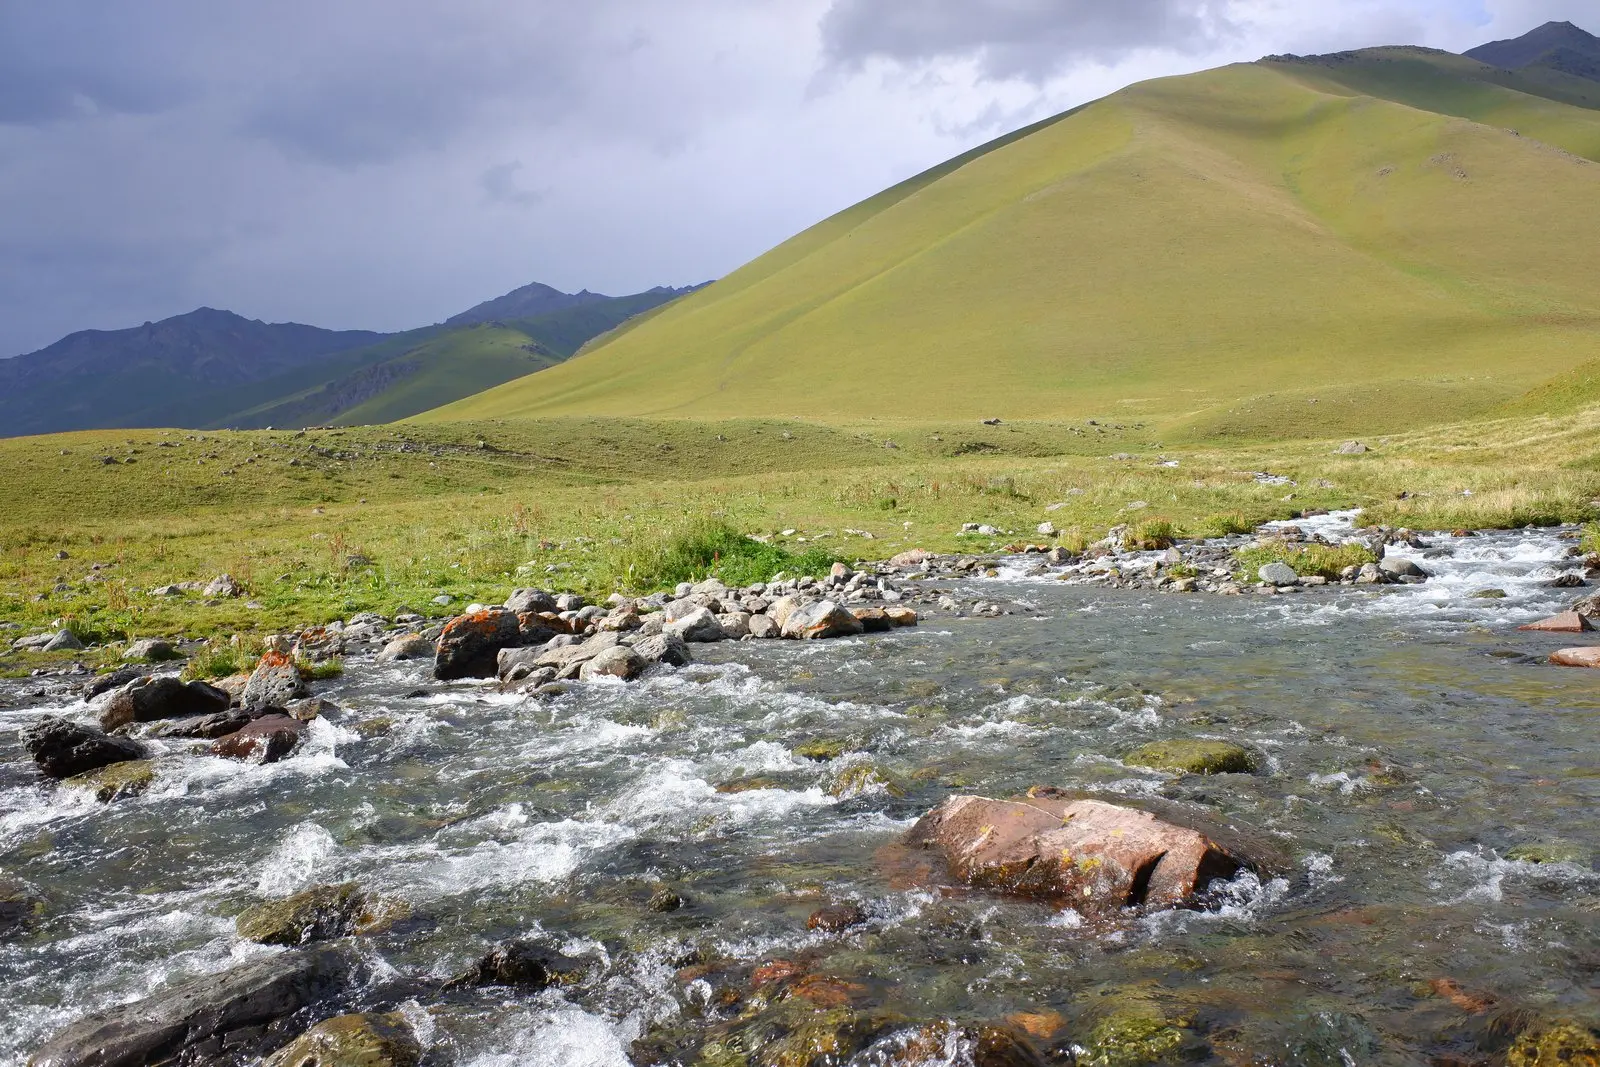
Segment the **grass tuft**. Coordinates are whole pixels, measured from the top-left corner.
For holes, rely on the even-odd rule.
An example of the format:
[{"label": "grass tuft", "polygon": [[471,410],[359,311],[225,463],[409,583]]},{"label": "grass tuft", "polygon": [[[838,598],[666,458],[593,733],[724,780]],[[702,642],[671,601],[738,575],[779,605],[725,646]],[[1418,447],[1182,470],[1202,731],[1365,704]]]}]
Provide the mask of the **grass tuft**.
[{"label": "grass tuft", "polygon": [[1301,577],[1319,576],[1333,580],[1338,579],[1346,568],[1377,562],[1377,556],[1363,545],[1351,544],[1337,546],[1319,545],[1298,546],[1283,542],[1267,542],[1240,549],[1233,554],[1245,578],[1253,580],[1261,567],[1271,563],[1286,563]]},{"label": "grass tuft", "polygon": [[624,542],[609,562],[609,576],[615,586],[638,592],[668,589],[684,581],[694,582],[716,577],[732,587],[770,580],[776,574],[819,576],[825,574],[840,557],[816,545],[796,554],[780,545],[755,541],[721,520],[697,519],[660,532]]}]

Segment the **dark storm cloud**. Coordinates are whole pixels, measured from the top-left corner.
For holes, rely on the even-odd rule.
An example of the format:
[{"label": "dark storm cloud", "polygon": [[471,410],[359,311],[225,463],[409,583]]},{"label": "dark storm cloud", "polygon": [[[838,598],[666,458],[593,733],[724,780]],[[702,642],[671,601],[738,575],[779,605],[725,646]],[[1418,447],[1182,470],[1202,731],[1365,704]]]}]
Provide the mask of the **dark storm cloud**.
[{"label": "dark storm cloud", "polygon": [[1136,50],[1156,47],[1188,52],[1206,51],[1231,27],[1222,3],[1206,3],[1201,0],[917,0],[836,0],[821,22],[826,52],[837,62],[854,65],[873,57],[913,63],[945,58],[974,57],[989,77],[1041,80],[1079,59],[1112,61]]},{"label": "dark storm cloud", "polygon": [[196,88],[184,75],[174,40],[153,32],[140,4],[78,3],[71,0],[52,0],[48,3],[19,2],[0,5],[0,123],[30,125],[106,113],[150,113],[176,105]]}]

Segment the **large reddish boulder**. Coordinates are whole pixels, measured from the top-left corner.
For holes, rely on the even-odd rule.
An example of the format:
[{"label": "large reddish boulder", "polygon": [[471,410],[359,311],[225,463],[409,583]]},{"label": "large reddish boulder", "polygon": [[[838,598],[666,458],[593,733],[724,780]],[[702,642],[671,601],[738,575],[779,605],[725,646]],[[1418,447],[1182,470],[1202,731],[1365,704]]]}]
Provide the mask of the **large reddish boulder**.
[{"label": "large reddish boulder", "polygon": [[908,845],[941,853],[951,875],[976,887],[1068,905],[1084,913],[1109,914],[1126,907],[1170,908],[1185,905],[1214,879],[1230,878],[1248,862],[1198,831],[1163,820],[1148,811],[1093,800],[1044,795],[1004,801],[975,796],[953,796],[923,818],[909,831]]},{"label": "large reddish boulder", "polygon": [[213,755],[255,763],[272,763],[283,759],[291,754],[303,738],[306,729],[305,724],[287,714],[274,712],[255,719],[239,730],[214,741],[209,750]]},{"label": "large reddish boulder", "polygon": [[518,647],[523,643],[518,614],[504,609],[491,609],[455,618],[445,626],[437,642],[434,676],[442,681],[466,678],[492,678],[496,675],[498,654],[502,649]]},{"label": "large reddish boulder", "polygon": [[1594,628],[1584,616],[1575,611],[1568,611],[1540,621],[1521,626],[1517,629],[1524,631],[1558,633],[1577,633],[1590,631]]},{"label": "large reddish boulder", "polygon": [[1550,655],[1550,663],[1560,666],[1586,668],[1600,668],[1600,646],[1587,646],[1560,650]]}]

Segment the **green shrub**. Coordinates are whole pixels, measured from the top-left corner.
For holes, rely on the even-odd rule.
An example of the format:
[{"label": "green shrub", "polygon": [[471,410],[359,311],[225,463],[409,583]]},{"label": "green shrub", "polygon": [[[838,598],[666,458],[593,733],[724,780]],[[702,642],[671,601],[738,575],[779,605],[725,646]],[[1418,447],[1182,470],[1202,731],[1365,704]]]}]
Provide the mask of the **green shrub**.
[{"label": "green shrub", "polygon": [[1173,547],[1177,542],[1179,534],[1177,527],[1167,519],[1153,518],[1132,525],[1124,537],[1124,545],[1130,548],[1146,551],[1162,550]]},{"label": "green shrub", "polygon": [[1252,533],[1258,525],[1240,512],[1214,514],[1202,519],[1195,527],[1196,536],[1213,538]]},{"label": "green shrub", "polygon": [[1584,526],[1580,543],[1580,549],[1587,556],[1593,556],[1600,555],[1600,522],[1590,522]]},{"label": "green shrub", "polygon": [[190,658],[181,675],[186,681],[219,679],[250,672],[255,667],[258,657],[242,648],[228,643],[208,642],[202,649]]},{"label": "green shrub", "polygon": [[1273,541],[1239,549],[1233,555],[1243,575],[1252,581],[1261,567],[1271,563],[1286,563],[1301,577],[1321,576],[1331,580],[1338,579],[1345,568],[1377,562],[1377,556],[1364,545],[1348,544],[1333,546],[1317,544],[1302,546]]},{"label": "green shrub", "polygon": [[796,554],[777,544],[757,542],[722,521],[696,520],[651,536],[625,542],[607,562],[612,584],[638,592],[669,588],[685,581],[699,581],[713,576],[733,587],[768,581],[776,574],[820,576],[826,574],[839,557],[816,545]]}]

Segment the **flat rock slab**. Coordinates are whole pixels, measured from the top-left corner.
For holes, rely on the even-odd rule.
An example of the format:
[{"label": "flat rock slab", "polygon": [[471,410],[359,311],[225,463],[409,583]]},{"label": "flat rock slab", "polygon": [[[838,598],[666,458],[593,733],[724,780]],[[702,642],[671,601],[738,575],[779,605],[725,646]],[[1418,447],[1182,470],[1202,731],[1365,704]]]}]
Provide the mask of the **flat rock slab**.
[{"label": "flat rock slab", "polygon": [[178,1053],[229,1032],[282,1019],[328,995],[344,982],[351,968],[347,957],[331,947],[280,953],[216,975],[208,975],[163,990],[146,999],[86,1017],[55,1035],[31,1057],[30,1067],[137,1067],[174,1058]]},{"label": "flat rock slab", "polygon": [[1518,627],[1520,631],[1559,633],[1574,633],[1587,632],[1593,629],[1592,624],[1582,615],[1575,611],[1567,611],[1552,617]]},{"label": "flat rock slab", "polygon": [[1588,668],[1600,668],[1600,646],[1587,646],[1560,650],[1550,655],[1550,664],[1569,667]]},{"label": "flat rock slab", "polygon": [[1163,821],[1150,812],[1091,800],[1045,796],[1006,800],[956,795],[922,818],[908,834],[907,844],[942,853],[951,875],[975,887],[1062,904],[1088,914],[1112,914],[1125,907],[1169,908],[1183,906],[1215,879],[1228,879],[1249,862],[1195,830]]}]

